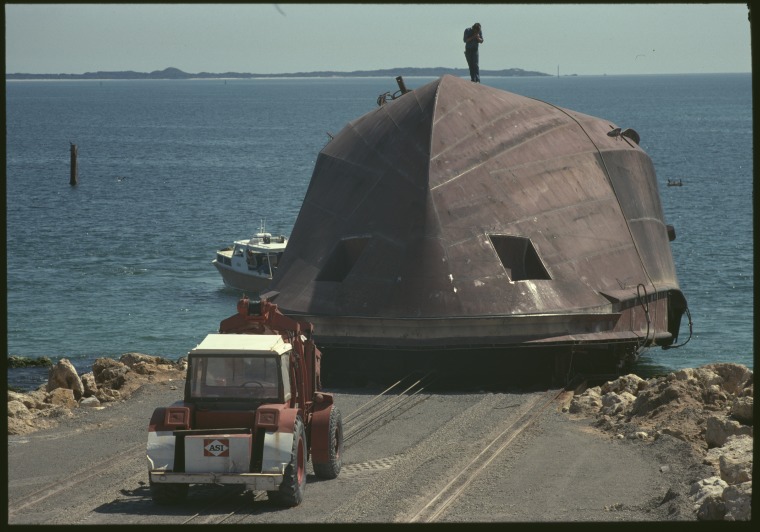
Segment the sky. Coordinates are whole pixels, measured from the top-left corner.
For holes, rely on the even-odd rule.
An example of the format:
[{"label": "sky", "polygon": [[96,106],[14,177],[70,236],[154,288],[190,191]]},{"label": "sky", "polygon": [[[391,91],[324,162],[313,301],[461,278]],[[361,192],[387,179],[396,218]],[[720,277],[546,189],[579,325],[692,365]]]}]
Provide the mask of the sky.
[{"label": "sky", "polygon": [[132,70],[144,73],[174,67],[189,73],[209,72],[214,73],[233,72],[267,74],[323,71],[346,71],[422,67],[467,68],[462,37],[465,28],[480,21],[485,42],[480,47],[480,70],[523,69],[551,74],[614,75],[751,72],[750,22],[746,3],[724,4],[291,4],[44,4],[5,4],[6,73],[68,73]]}]

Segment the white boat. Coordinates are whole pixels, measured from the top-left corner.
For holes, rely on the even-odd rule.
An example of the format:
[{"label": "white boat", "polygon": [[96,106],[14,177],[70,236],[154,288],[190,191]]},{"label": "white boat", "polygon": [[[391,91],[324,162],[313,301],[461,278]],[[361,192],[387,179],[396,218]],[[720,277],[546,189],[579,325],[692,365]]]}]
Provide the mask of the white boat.
[{"label": "white boat", "polygon": [[221,275],[225,285],[231,288],[253,295],[268,287],[280,261],[287,244],[287,239],[284,235],[274,236],[267,232],[257,232],[250,240],[236,240],[233,245],[217,251],[216,257],[212,262]]}]

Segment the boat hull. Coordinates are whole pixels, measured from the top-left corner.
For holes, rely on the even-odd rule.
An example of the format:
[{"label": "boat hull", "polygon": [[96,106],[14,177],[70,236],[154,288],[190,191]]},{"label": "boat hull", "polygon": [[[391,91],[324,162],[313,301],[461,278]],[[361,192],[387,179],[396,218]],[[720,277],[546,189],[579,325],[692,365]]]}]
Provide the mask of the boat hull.
[{"label": "boat hull", "polygon": [[687,304],[679,288],[653,166],[634,133],[626,135],[608,121],[447,75],[349,123],[320,153],[285,256],[270,286],[282,311],[314,322],[317,342],[324,350],[345,348],[437,350],[472,348],[535,346],[607,346],[617,357],[621,343],[635,354],[646,347],[674,345]]},{"label": "boat hull", "polygon": [[250,274],[239,272],[214,260],[213,263],[220,274],[225,285],[230,288],[240,291],[248,295],[257,295],[268,288],[271,282],[271,278],[264,276],[257,276]]}]

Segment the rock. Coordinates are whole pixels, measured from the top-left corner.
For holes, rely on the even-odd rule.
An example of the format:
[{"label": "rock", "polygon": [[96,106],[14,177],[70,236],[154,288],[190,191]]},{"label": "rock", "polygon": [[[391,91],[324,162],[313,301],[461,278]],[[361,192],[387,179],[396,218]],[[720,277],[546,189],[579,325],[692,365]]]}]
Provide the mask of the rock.
[{"label": "rock", "polygon": [[751,521],[751,506],[752,486],[752,482],[745,482],[740,484],[730,486],[724,490],[723,497],[726,512],[724,518],[727,521]]},{"label": "rock", "polygon": [[745,385],[741,392],[738,393],[737,396],[744,397],[754,397],[754,388],[752,380],[749,380]]},{"label": "rock", "polygon": [[[753,431],[753,372],[746,367],[736,364],[711,364],[705,366],[680,370],[666,376],[653,378],[642,381],[629,375],[616,379],[573,398],[568,412],[596,417],[590,425],[617,439],[639,440],[649,442],[672,436],[689,444],[694,454],[695,466],[700,460],[714,468],[715,475],[695,485],[692,499],[684,497],[683,505],[694,504],[685,512],[695,511],[699,520],[744,519],[749,508],[745,506],[746,491],[751,491]],[[724,498],[723,493],[729,485],[743,487],[734,489]]]},{"label": "rock", "polygon": [[752,480],[753,452],[753,438],[748,436],[733,436],[729,438],[724,446],[720,448],[722,452],[719,459],[719,466],[721,478],[730,485],[741,484]]},{"label": "rock", "polygon": [[719,475],[720,473],[720,458],[723,453],[723,449],[720,447],[716,447],[708,450],[705,454],[703,458],[703,463],[712,466],[714,469],[716,474]]},{"label": "rock", "polygon": [[666,427],[656,432],[656,437],[660,437],[663,435],[668,435],[678,439],[682,441],[688,441],[687,435],[681,430]]},{"label": "rock", "polygon": [[712,495],[722,495],[723,490],[728,487],[728,484],[717,476],[699,480],[693,483],[691,486],[689,494],[695,503],[700,503],[703,498]]},{"label": "rock", "polygon": [[96,397],[85,397],[80,401],[79,406],[82,407],[99,407],[101,403],[100,402]]},{"label": "rock", "polygon": [[730,363],[718,363],[714,364],[709,364],[701,367],[707,371],[711,371],[720,376],[720,382],[716,383],[720,385],[726,392],[733,395],[737,395],[746,385],[752,381],[753,376],[753,372],[743,365]]},{"label": "rock", "polygon": [[[122,357],[125,363],[108,358],[97,359],[93,366],[93,371],[79,377],[70,362],[64,359],[52,370],[48,384],[43,385],[37,390],[25,394],[8,390],[9,413],[8,418],[8,435],[26,434],[42,429],[56,426],[58,418],[74,416],[72,409],[79,407],[99,407],[105,404],[125,399],[147,382],[171,383],[173,381],[180,382],[184,380],[187,367],[187,359],[182,359],[176,364],[167,359],[134,353],[127,353]],[[131,369],[125,362],[140,368],[140,373]]]},{"label": "rock", "polygon": [[55,406],[62,406],[68,408],[74,408],[78,406],[76,399],[75,399],[73,390],[65,388],[56,388],[48,394],[47,402]]},{"label": "rock", "polygon": [[603,395],[601,399],[602,405],[600,412],[607,415],[614,415],[619,414],[625,411],[629,405],[635,401],[636,397],[632,394],[626,391],[620,393],[610,392]]},{"label": "rock", "polygon": [[120,357],[119,361],[126,365],[135,372],[142,375],[150,375],[161,371],[174,370],[179,370],[178,365],[166,358],[136,353],[125,353]]},{"label": "rock", "polygon": [[642,416],[648,414],[665,405],[678,400],[683,394],[683,390],[686,385],[677,381],[669,382],[666,381],[657,385],[649,387],[641,391],[632,405],[631,410],[632,415]]},{"label": "rock", "polygon": [[136,373],[142,375],[151,375],[160,371],[174,368],[174,364],[170,360],[160,357],[152,356],[139,353],[126,353],[121,356],[119,361],[126,365]]},{"label": "rock", "polygon": [[[46,402],[49,394],[42,389],[25,394],[23,394],[24,398],[22,400],[27,407],[31,410],[35,409],[38,410],[42,410],[47,409],[51,407],[50,403]],[[44,384],[43,388],[47,386]]]},{"label": "rock", "polygon": [[109,358],[98,358],[93,365],[93,372],[98,388],[107,388],[113,390],[117,390],[123,386],[127,379],[127,374],[132,370],[123,363]]},{"label": "rock", "polygon": [[23,403],[23,398],[25,398],[26,394],[12,390],[8,390],[7,392],[7,396],[8,402],[15,401],[22,401]]},{"label": "rock", "polygon": [[726,512],[726,507],[724,502],[720,496],[714,495],[710,495],[703,500],[697,511],[697,519],[701,521],[719,521],[724,519]]},{"label": "rock", "polygon": [[98,388],[95,377],[93,372],[89,372],[81,376],[82,381],[84,389],[84,397],[91,397],[97,395]]},{"label": "rock", "polygon": [[675,380],[683,381],[693,386],[709,387],[714,384],[719,384],[721,380],[720,376],[713,371],[701,367],[699,368],[686,368],[675,372],[674,376]]},{"label": "rock", "polygon": [[718,384],[713,384],[708,386],[704,394],[704,402],[707,404],[722,404],[728,402],[728,396]]},{"label": "rock", "polygon": [[634,374],[628,374],[606,383],[601,386],[601,394],[603,395],[612,392],[619,394],[622,392],[626,392],[634,396],[636,396],[640,390],[647,386],[647,381]]},{"label": "rock", "polygon": [[121,400],[121,395],[118,390],[113,390],[109,388],[100,388],[97,393],[95,397],[102,403],[106,403],[113,402]]},{"label": "rock", "polygon": [[573,396],[569,409],[570,414],[592,415],[596,415],[602,406],[602,399],[597,386],[593,388],[590,388],[580,395]]},{"label": "rock", "polygon": [[707,444],[708,448],[724,446],[729,436],[742,435],[747,435],[752,436],[752,428],[741,424],[737,421],[713,415],[707,418],[706,423],[705,440]]},{"label": "rock", "polygon": [[24,403],[18,400],[12,400],[7,403],[7,409],[9,417],[14,418],[18,420],[31,419],[35,417],[30,411],[24,404]]},{"label": "rock", "polygon": [[59,361],[54,367],[49,370],[49,376],[46,390],[50,392],[58,388],[65,388],[73,391],[73,395],[76,400],[83,396],[84,390],[82,382],[76,370],[69,360],[64,358]]},{"label": "rock", "polygon": [[753,397],[751,395],[736,398],[733,402],[731,408],[731,415],[741,423],[751,426],[753,425]]}]

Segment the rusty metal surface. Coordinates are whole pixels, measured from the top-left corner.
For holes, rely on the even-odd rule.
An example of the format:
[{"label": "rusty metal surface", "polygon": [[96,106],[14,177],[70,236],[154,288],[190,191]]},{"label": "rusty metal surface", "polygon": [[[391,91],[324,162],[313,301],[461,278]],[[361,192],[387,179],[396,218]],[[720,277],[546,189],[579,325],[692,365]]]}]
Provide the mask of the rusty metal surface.
[{"label": "rusty metal surface", "polygon": [[[504,344],[592,334],[594,341],[603,341],[607,330],[612,341],[626,331],[637,337],[676,338],[685,302],[679,288],[651,159],[631,138],[608,134],[618,126],[607,121],[451,76],[444,76],[350,122],[319,154],[307,194],[271,288],[278,293],[276,302],[284,312],[304,316],[315,324],[317,335],[328,343],[393,344],[393,338],[423,347],[427,341],[473,344],[481,337],[501,337]],[[645,298],[653,302],[649,319],[645,314]],[[504,324],[511,317],[533,325]],[[461,317],[466,327],[452,326]],[[483,327],[473,326],[473,320],[482,320]],[[605,319],[582,319],[595,314]]]}]

